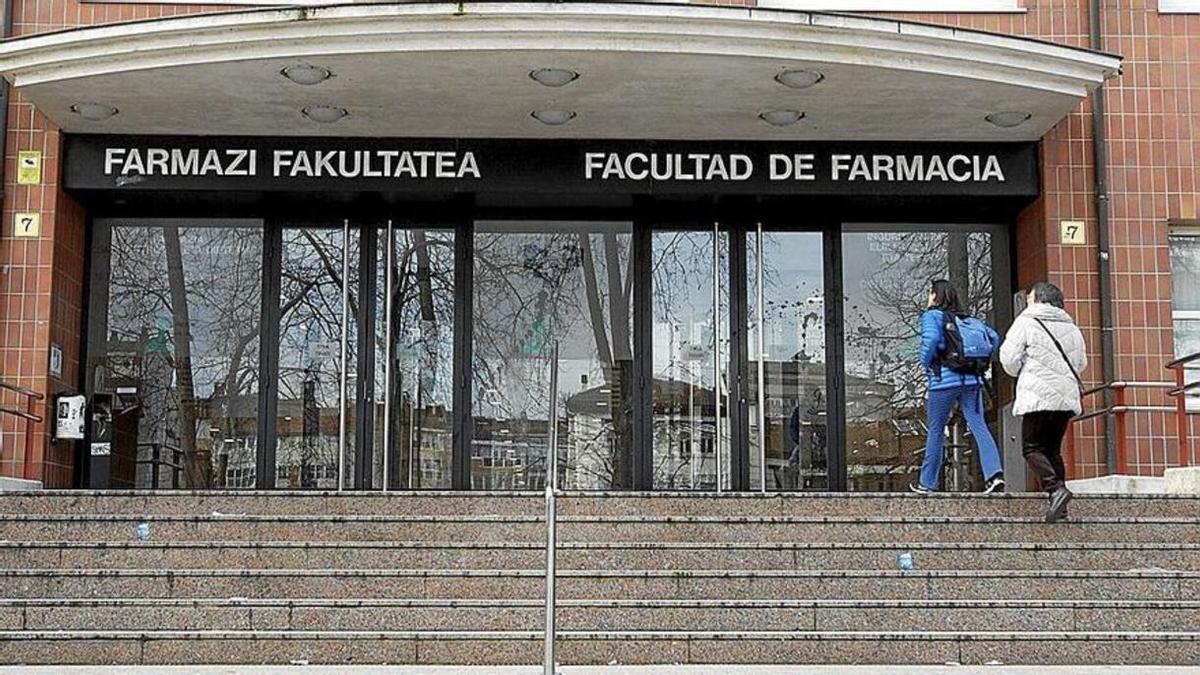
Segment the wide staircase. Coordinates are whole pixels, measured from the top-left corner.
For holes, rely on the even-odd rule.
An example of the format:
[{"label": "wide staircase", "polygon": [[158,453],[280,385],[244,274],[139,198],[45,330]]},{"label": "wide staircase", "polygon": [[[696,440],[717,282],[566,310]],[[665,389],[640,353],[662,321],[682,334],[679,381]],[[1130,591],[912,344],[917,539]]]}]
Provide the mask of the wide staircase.
[{"label": "wide staircase", "polygon": [[[1063,524],[1043,524],[1044,498],[1033,496],[567,494],[558,499],[557,652],[561,664],[710,663],[1200,663],[1200,499],[1080,496]],[[0,662],[11,664],[385,663],[533,664],[542,662],[546,542],[545,502],[540,494],[121,493],[49,492],[0,494]],[[911,552],[915,569],[898,570],[898,555]]]}]

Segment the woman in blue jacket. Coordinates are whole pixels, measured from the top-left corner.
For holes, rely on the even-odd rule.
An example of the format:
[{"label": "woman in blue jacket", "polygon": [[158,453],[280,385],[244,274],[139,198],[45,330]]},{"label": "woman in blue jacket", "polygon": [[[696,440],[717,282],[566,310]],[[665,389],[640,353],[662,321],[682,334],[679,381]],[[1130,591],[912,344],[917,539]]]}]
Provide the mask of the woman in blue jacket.
[{"label": "woman in blue jacket", "polygon": [[[946,347],[945,324],[962,313],[956,290],[947,280],[941,279],[932,282],[926,310],[921,316],[921,336],[920,359],[925,370],[928,387],[927,409],[928,421],[928,434],[919,482],[909,486],[912,491],[923,494],[934,492],[939,487],[945,439],[945,429],[955,403],[959,405],[978,447],[981,466],[986,480],[984,492],[1002,492],[1005,486],[998,448],[985,421],[982,390],[984,384],[980,376],[955,372],[940,364],[940,358]],[[993,344],[999,345],[1000,337],[993,332]]]}]

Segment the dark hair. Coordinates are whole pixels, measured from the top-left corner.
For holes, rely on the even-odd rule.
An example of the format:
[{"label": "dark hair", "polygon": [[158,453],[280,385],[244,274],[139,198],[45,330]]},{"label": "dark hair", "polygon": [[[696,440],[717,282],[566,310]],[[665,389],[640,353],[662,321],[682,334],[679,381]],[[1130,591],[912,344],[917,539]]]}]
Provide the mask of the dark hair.
[{"label": "dark hair", "polygon": [[939,309],[954,315],[961,315],[962,311],[957,292],[953,285],[947,279],[936,279],[931,282],[931,292],[933,295],[933,301],[930,308]]},{"label": "dark hair", "polygon": [[1037,282],[1031,287],[1030,292],[1033,296],[1033,301],[1052,305],[1061,309],[1065,309],[1064,297],[1062,291],[1054,284],[1047,282]]}]

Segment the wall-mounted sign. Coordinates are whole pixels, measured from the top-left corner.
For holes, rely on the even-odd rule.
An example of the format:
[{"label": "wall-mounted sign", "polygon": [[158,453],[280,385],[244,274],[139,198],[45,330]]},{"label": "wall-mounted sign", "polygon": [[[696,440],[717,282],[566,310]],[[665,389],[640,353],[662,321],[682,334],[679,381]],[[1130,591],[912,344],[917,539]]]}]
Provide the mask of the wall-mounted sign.
[{"label": "wall-mounted sign", "polygon": [[52,377],[61,378],[63,370],[63,355],[61,347],[53,342],[50,346],[49,363],[49,372]]},{"label": "wall-mounted sign", "polygon": [[18,151],[17,168],[17,183],[23,185],[35,185],[41,183],[42,173],[42,152],[34,150]]},{"label": "wall-mounted sign", "polygon": [[67,137],[64,186],[81,190],[229,190],[496,191],[623,192],[641,194],[858,194],[1034,196],[1039,193],[1035,146],[1029,143],[780,142],[690,141],[306,138],[218,137],[157,137],[82,135]]},{"label": "wall-mounted sign", "polygon": [[1084,245],[1087,243],[1085,221],[1065,220],[1060,222],[1060,243],[1064,245]]},{"label": "wall-mounted sign", "polygon": [[35,238],[40,236],[40,213],[32,212],[19,212],[14,214],[13,231],[13,236],[21,238]]}]

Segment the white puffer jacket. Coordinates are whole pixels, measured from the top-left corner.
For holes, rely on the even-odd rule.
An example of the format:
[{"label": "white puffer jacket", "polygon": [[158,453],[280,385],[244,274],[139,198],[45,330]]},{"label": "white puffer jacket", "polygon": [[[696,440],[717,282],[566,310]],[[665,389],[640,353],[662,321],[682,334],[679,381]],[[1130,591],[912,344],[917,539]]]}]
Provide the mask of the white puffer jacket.
[{"label": "white puffer jacket", "polygon": [[1082,411],[1079,389],[1071,370],[1047,333],[1035,319],[1041,319],[1061,345],[1076,372],[1081,376],[1087,364],[1086,347],[1081,333],[1067,312],[1052,305],[1043,303],[1031,303],[1013,322],[1001,346],[1000,359],[1005,371],[1010,375],[1018,378],[1013,413],[1019,415],[1037,411],[1072,411],[1077,414]]}]

